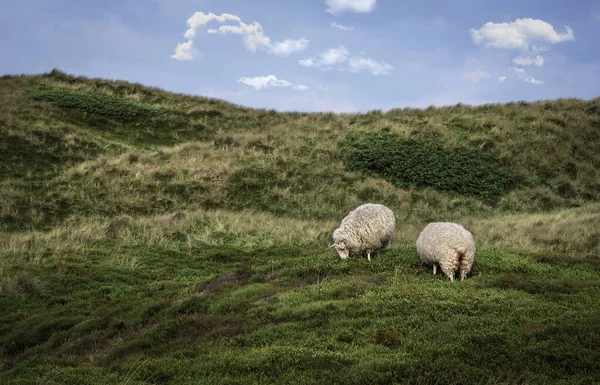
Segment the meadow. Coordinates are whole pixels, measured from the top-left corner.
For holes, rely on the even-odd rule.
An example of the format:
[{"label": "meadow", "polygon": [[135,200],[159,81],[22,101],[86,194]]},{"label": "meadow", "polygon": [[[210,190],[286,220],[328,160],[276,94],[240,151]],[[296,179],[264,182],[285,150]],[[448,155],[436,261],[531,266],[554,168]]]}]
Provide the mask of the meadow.
[{"label": "meadow", "polygon": [[[127,82],[74,76],[55,70],[41,75],[7,75],[0,78],[0,384],[597,384],[600,377],[600,100],[565,99],[473,106],[461,105],[348,114],[289,112],[247,108],[216,99],[174,93]],[[368,260],[360,255],[343,262],[331,247],[331,233],[350,210],[367,201],[385,204],[396,212],[397,228],[391,249]],[[420,263],[414,243],[423,227],[433,221],[459,222],[473,233],[478,249],[468,280],[451,282]]]}]

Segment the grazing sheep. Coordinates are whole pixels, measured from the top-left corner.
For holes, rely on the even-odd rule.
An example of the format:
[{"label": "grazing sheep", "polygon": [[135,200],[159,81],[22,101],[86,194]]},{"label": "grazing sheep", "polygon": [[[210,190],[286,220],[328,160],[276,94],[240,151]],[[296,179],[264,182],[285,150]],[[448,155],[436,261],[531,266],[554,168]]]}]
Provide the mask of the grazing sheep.
[{"label": "grazing sheep", "polygon": [[361,254],[366,251],[368,260],[371,261],[371,253],[383,251],[389,248],[395,229],[395,216],[392,210],[385,206],[380,204],[367,203],[357,207],[353,210],[342,220],[340,225],[333,233],[333,244],[331,247],[336,249],[341,259],[346,260],[350,254]]},{"label": "grazing sheep", "polygon": [[427,225],[420,234],[416,242],[416,248],[422,262],[429,266],[433,265],[433,274],[437,274],[437,265],[438,263],[443,273],[453,282],[455,272],[459,270],[460,272],[461,281],[465,279],[471,268],[474,261],[476,251],[474,238],[471,233],[462,226],[458,224],[449,222],[434,222]]}]

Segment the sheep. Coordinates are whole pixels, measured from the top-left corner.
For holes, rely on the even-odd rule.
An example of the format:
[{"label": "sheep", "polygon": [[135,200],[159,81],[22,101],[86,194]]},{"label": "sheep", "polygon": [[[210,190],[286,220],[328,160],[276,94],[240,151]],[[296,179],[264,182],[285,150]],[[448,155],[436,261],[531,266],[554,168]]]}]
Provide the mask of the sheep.
[{"label": "sheep", "polygon": [[371,261],[371,253],[384,251],[389,248],[395,230],[396,220],[393,210],[381,204],[367,203],[357,207],[348,214],[341,222],[340,226],[334,230],[332,235],[333,241],[332,248],[335,248],[341,259],[346,261],[350,254],[361,254],[366,251],[369,262]]},{"label": "sheep", "polygon": [[465,279],[467,275],[470,271],[475,258],[476,249],[473,235],[460,224],[449,222],[431,222],[421,232],[416,242],[416,246],[417,252],[422,262],[429,266],[433,265],[433,274],[437,274],[438,263],[443,273],[453,282],[456,270],[460,271],[461,281]]}]

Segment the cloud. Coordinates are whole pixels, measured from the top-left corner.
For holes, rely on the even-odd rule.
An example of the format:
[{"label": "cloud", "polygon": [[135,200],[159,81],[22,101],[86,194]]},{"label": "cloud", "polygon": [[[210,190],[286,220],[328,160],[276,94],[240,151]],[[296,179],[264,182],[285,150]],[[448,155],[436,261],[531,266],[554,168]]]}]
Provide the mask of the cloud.
[{"label": "cloud", "polygon": [[565,33],[558,33],[550,23],[537,19],[527,18],[519,19],[509,23],[498,23],[488,22],[478,29],[471,28],[469,31],[473,42],[478,45],[483,42],[486,48],[515,49],[527,50],[532,46],[534,42],[544,42],[554,44],[574,40],[573,30],[569,27],[565,26]]},{"label": "cloud", "polygon": [[513,72],[517,75],[517,78],[521,79],[528,83],[540,85],[544,83],[543,81],[536,79],[532,76],[530,76],[526,75],[524,68],[512,67]]},{"label": "cloud", "polygon": [[355,56],[350,58],[347,70],[352,73],[356,73],[366,71],[371,72],[372,75],[376,76],[389,74],[393,67],[384,61],[378,62],[371,59],[360,56]]},{"label": "cloud", "polygon": [[260,47],[271,48],[271,43],[270,38],[264,34],[262,26],[256,21],[249,25],[242,22],[237,26],[227,25],[221,26],[217,29],[210,29],[206,32],[213,35],[218,33],[222,35],[233,34],[237,34],[242,35],[244,43],[247,49],[254,52]]},{"label": "cloud", "polygon": [[[563,32],[559,32],[550,24],[540,19],[524,18],[519,18],[512,22],[498,23],[488,22],[478,29],[471,28],[469,32],[473,43],[477,45],[482,44],[487,48],[510,49],[520,49],[522,54],[512,59],[513,63],[521,67],[532,66],[543,67],[545,63],[545,58],[538,54],[550,50],[549,45],[567,42],[574,40],[574,31],[566,25]],[[509,69],[516,74],[517,78],[532,84],[543,84],[543,81],[527,75],[524,68],[514,67]]]},{"label": "cloud", "polygon": [[[384,61],[376,61],[372,59],[364,57],[362,53],[359,55],[350,56],[350,52],[341,44],[339,47],[330,49],[324,52],[319,53],[315,56],[299,60],[299,64],[306,67],[319,68],[323,70],[331,70],[334,66],[338,65],[338,70],[353,73],[357,73],[366,71],[375,76],[389,74],[393,67]],[[340,66],[344,64],[346,66]]]},{"label": "cloud", "polygon": [[195,30],[199,27],[208,23],[209,22],[214,20],[221,23],[225,23],[227,21],[234,21],[243,24],[241,20],[238,16],[226,13],[219,16],[213,13],[205,14],[202,12],[195,12],[187,21],[190,28],[187,30],[184,36],[187,38],[193,38],[195,35]]},{"label": "cloud", "polygon": [[513,67],[510,69],[514,71],[513,72],[519,76],[520,76],[524,75],[525,71],[523,68]]},{"label": "cloud", "polygon": [[316,58],[306,58],[298,61],[302,66],[310,67],[314,67],[317,68],[321,66],[317,60],[314,59]]},{"label": "cloud", "polygon": [[346,61],[349,55],[349,51],[342,45],[337,48],[332,48],[326,51],[321,53],[317,53],[317,57],[312,57],[299,60],[299,64],[308,67],[331,69],[332,64],[333,65],[342,63]]},{"label": "cloud", "polygon": [[266,76],[262,76],[250,78],[246,77],[242,77],[237,81],[247,85],[253,87],[258,90],[275,87],[286,87],[298,90],[304,91],[310,89],[307,86],[294,84],[288,81],[281,79],[277,79],[276,75],[270,75]]},{"label": "cloud", "polygon": [[378,2],[375,0],[326,0],[325,2],[328,7],[325,11],[335,15],[347,11],[358,13],[368,13],[372,11],[375,7]]},{"label": "cloud", "polygon": [[505,76],[502,76],[498,77],[499,82],[503,82],[508,78]]},{"label": "cloud", "polygon": [[324,53],[318,54],[320,58],[320,61],[322,64],[327,66],[343,62],[348,58],[349,52],[344,46],[340,46],[340,47],[327,50]]},{"label": "cloud", "polygon": [[543,81],[536,79],[535,78],[531,76],[528,76],[524,78],[524,82],[525,81],[532,84],[540,85],[544,83]]},{"label": "cloud", "polygon": [[337,22],[332,22],[330,25],[335,28],[345,31],[350,31],[355,29],[355,27],[346,26],[341,24],[335,23]]},{"label": "cloud", "polygon": [[462,77],[468,80],[474,84],[476,84],[483,80],[490,78],[491,76],[488,72],[481,70],[477,70],[466,73]]},{"label": "cloud", "polygon": [[241,35],[245,46],[250,51],[255,52],[259,49],[265,49],[269,53],[277,56],[286,57],[293,53],[299,52],[307,48],[309,41],[302,38],[298,40],[287,39],[281,42],[272,43],[270,37],[265,34],[262,26],[256,21],[250,24],[244,23],[239,16],[226,13],[219,15],[212,13],[195,12],[187,21],[189,28],[184,34],[186,42],[182,43],[178,43],[174,53],[171,57],[178,60],[192,60],[198,57],[198,52],[193,49],[193,45],[197,29],[212,21],[221,23],[232,22],[237,23],[233,25],[223,25],[215,29],[208,29],[207,34],[218,34],[225,35],[232,34]]},{"label": "cloud", "polygon": [[189,61],[194,59],[199,56],[199,52],[192,47],[193,41],[189,40],[184,43],[179,43],[175,49],[175,53],[170,57],[175,59],[185,61]]},{"label": "cloud", "polygon": [[544,59],[542,56],[538,55],[534,57],[519,57],[515,58],[512,60],[515,64],[525,66],[531,65],[535,65],[541,67],[544,65]]},{"label": "cloud", "polygon": [[287,57],[291,54],[299,52],[305,50],[308,46],[309,40],[301,38],[302,39],[296,40],[287,39],[283,41],[275,43],[269,50],[268,52],[277,56],[283,57]]}]

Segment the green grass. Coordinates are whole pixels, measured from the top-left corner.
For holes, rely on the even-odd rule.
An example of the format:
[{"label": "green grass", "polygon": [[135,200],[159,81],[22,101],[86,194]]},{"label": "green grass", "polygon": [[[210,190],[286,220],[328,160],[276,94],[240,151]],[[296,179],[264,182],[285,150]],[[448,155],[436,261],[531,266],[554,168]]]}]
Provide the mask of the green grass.
[{"label": "green grass", "polygon": [[[366,114],[288,113],[244,108],[219,100],[172,93],[127,82],[71,76],[57,70],[41,75],[0,77],[0,353],[0,384],[250,384],[390,384],[593,384],[600,375],[600,152],[600,100],[564,99],[526,103],[373,111]],[[368,260],[356,256],[344,262],[329,247],[333,230],[350,210],[364,202],[380,202],[394,209],[399,223],[391,249]],[[420,263],[413,244],[427,222],[442,220],[461,222],[475,235],[478,252],[469,279],[452,283]]]}]

